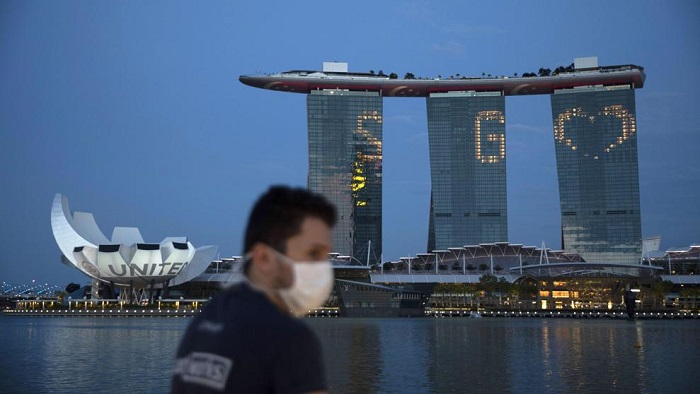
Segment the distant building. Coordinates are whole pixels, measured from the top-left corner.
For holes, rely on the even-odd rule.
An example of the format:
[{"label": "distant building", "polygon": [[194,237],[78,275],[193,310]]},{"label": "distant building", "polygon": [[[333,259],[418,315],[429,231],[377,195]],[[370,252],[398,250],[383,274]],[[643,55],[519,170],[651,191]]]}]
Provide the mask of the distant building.
[{"label": "distant building", "polygon": [[636,116],[634,90],[628,85],[556,90],[551,97],[562,224],[563,250],[581,255],[587,262],[604,262],[634,264],[641,260],[642,243],[638,169]]},{"label": "distant building", "polygon": [[645,77],[643,68],[635,65],[599,66],[596,57],[576,59],[573,66],[557,68],[554,73],[542,68],[539,76],[529,73],[520,77],[481,77],[417,78],[410,73],[400,80],[396,74],[348,72],[347,63],[324,63],[323,71],[297,70],[268,75],[240,76],[240,82],[254,87],[308,95],[309,161],[309,188],[327,195],[339,208],[340,221],[333,238],[339,252],[364,261],[371,241],[370,264],[381,258],[381,161],[382,97],[427,97],[431,176],[431,194],[427,252],[461,246],[508,241],[507,220],[505,128],[505,95],[551,94],[561,204],[563,249],[593,263],[635,264],[641,260],[641,239],[634,89],[643,88]]},{"label": "distant building", "polygon": [[157,243],[145,243],[138,228],[115,227],[110,240],[99,229],[92,214],[83,212],[71,212],[66,197],[56,193],[52,206],[51,221],[54,238],[62,253],[62,261],[93,279],[91,298],[114,298],[117,293],[122,300],[135,303],[146,301],[152,302],[156,292],[167,291],[168,286],[174,286],[188,282],[204,272],[216,255],[217,246],[208,246],[196,248],[184,237],[168,237]]},{"label": "distant building", "polygon": [[369,258],[370,265],[379,263],[382,253],[382,103],[382,98],[375,92],[360,92],[340,90],[314,90],[307,97],[308,120],[309,164],[308,186],[310,190],[321,193],[336,205],[338,220],[333,230],[333,241],[336,252],[353,257],[364,262]]},{"label": "distant building", "polygon": [[647,260],[649,264],[658,266],[664,268],[664,279],[679,283],[694,284],[700,284],[700,243],[683,248],[673,248],[668,250],[661,256],[651,257]]},{"label": "distant building", "polygon": [[442,250],[455,246],[508,241],[507,220],[505,126],[505,100],[501,92],[449,92],[432,94],[427,99],[428,135],[430,155],[431,185],[430,225],[428,250]]}]

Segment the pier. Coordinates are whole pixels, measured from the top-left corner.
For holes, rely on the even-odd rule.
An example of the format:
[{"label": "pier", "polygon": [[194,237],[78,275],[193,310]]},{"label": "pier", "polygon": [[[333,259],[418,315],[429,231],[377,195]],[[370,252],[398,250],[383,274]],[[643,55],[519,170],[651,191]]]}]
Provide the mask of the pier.
[{"label": "pier", "polygon": [[[479,310],[478,313],[480,317],[499,317],[532,318],[576,318],[595,319],[599,318],[622,319],[628,319],[628,315],[625,311],[617,310],[572,310]],[[635,313],[635,319],[696,319],[700,318],[700,312],[680,311],[639,311]],[[429,317],[471,317],[475,311],[468,308],[430,308],[425,310],[425,315]]]},{"label": "pier", "polygon": [[154,309],[69,309],[9,309],[3,310],[3,316],[21,316],[72,317],[185,317],[194,316],[200,313],[201,309],[160,309]]},{"label": "pier", "polygon": [[[81,317],[191,317],[200,313],[202,309],[186,309],[128,308],[126,309],[9,309],[3,310],[3,316]],[[479,317],[493,318],[561,318],[596,319],[606,318],[611,319],[629,319],[625,311],[576,310],[488,310],[479,309],[478,313]],[[682,311],[641,311],[635,313],[635,319],[700,319],[700,312]],[[472,317],[476,311],[466,308],[430,308],[425,310],[425,316],[438,318],[445,317]],[[306,317],[340,317],[339,308],[320,308],[309,313]]]}]

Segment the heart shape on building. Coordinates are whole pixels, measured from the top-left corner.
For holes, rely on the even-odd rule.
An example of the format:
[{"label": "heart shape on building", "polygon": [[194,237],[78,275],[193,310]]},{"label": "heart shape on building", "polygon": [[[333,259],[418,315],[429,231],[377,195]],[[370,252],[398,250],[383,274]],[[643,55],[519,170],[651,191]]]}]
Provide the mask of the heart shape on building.
[{"label": "heart shape on building", "polygon": [[576,143],[567,133],[567,125],[575,118],[582,118],[586,119],[591,123],[595,123],[598,118],[612,116],[621,120],[621,128],[619,134],[605,144],[604,152],[585,152],[583,156],[593,154],[594,160],[604,153],[609,153],[633,136],[636,131],[636,121],[634,116],[623,105],[612,105],[605,107],[595,115],[590,115],[580,108],[570,108],[559,114],[554,123],[554,134],[556,142],[568,146],[571,150],[575,151],[579,148]]}]

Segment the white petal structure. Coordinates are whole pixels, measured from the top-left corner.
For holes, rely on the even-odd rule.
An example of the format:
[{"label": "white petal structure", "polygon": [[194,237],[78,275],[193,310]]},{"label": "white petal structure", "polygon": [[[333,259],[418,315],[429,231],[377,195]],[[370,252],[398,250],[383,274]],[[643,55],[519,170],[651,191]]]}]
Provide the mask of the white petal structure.
[{"label": "white petal structure", "polygon": [[138,228],[128,227],[117,227],[113,229],[112,238],[112,242],[117,243],[130,245],[138,243],[144,243],[143,239]]},{"label": "white petal structure", "polygon": [[217,250],[217,246],[207,246],[196,248],[184,237],[167,237],[160,243],[145,243],[138,228],[124,227],[116,227],[112,233],[112,239],[108,240],[99,229],[92,214],[80,212],[71,213],[65,196],[56,193],[53,203],[51,216],[52,228],[55,239],[65,259],[88,276],[100,280],[122,285],[144,286],[158,284],[170,279],[170,285],[178,285],[189,281],[203,273],[214,258]]}]

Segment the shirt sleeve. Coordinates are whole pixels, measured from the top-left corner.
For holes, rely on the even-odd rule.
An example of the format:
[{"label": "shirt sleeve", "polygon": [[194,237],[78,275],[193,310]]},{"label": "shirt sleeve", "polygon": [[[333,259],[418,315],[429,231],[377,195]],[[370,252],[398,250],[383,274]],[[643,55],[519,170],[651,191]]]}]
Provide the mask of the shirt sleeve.
[{"label": "shirt sleeve", "polygon": [[278,357],[276,357],[273,376],[274,380],[275,393],[293,394],[327,390],[327,386],[320,342],[313,332],[308,327],[304,326],[294,330],[280,344]]}]

